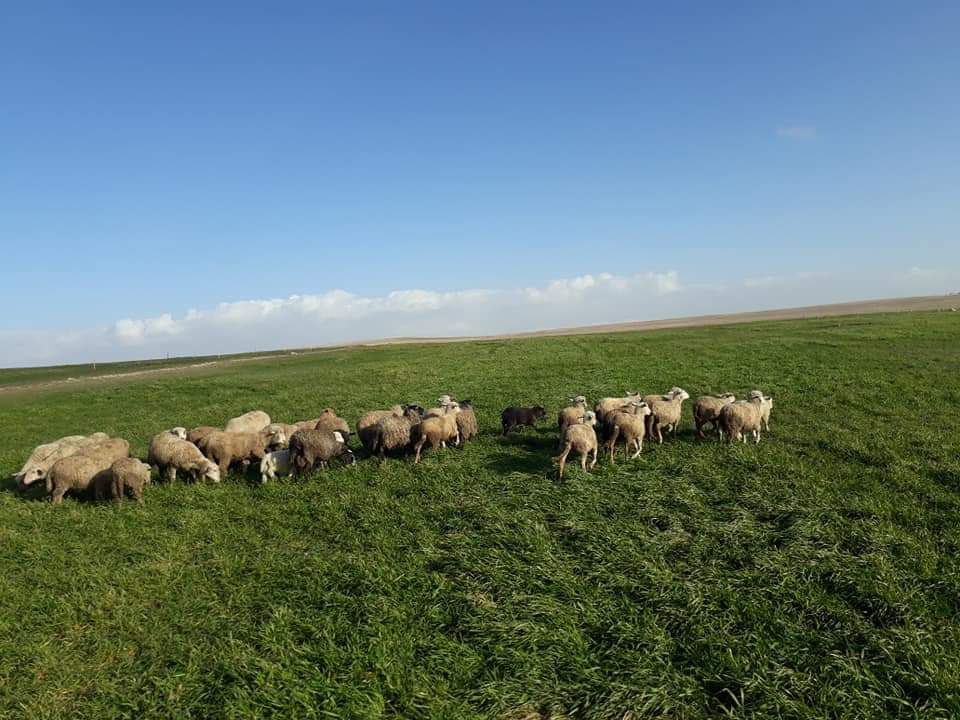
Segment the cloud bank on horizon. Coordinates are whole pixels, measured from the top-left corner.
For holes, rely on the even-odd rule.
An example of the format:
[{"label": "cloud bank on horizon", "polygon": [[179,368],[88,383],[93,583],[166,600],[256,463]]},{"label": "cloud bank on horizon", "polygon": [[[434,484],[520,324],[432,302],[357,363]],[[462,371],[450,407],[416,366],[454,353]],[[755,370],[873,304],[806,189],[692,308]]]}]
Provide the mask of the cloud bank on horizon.
[{"label": "cloud bank on horizon", "polygon": [[315,295],[292,295],[286,298],[224,302],[205,310],[192,309],[179,319],[168,313],[145,319],[120,319],[110,323],[75,329],[0,332],[0,366],[9,367],[261,351],[401,337],[477,336],[717,313],[736,312],[887,297],[943,293],[954,290],[960,274],[915,267],[893,276],[865,279],[857,275],[828,272],[799,272],[789,275],[759,275],[729,283],[684,283],[677,271],[624,274],[601,273],[551,281],[546,286],[505,289],[469,289],[444,292],[418,289],[398,290],[369,298],[338,289]]}]

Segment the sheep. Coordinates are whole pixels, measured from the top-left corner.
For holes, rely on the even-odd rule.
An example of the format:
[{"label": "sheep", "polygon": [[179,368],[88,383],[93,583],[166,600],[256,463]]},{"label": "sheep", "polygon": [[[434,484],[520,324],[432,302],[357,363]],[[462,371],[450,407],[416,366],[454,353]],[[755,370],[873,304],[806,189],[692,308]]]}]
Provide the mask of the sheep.
[{"label": "sheep", "polygon": [[237,433],[244,432],[250,432],[255,433],[260,431],[272,423],[270,417],[266,412],[255,410],[229,420],[224,427],[224,431]]},{"label": "sheep", "polygon": [[[301,429],[312,429],[313,425],[307,426],[306,424],[302,425],[299,423],[292,424],[275,422],[270,424],[263,429],[264,432],[270,433],[275,435],[274,445],[281,447],[288,447],[290,437],[294,433]],[[281,437],[283,442],[277,442]],[[307,423],[314,421],[301,421]]]},{"label": "sheep", "polygon": [[367,412],[362,415],[357,422],[356,427],[356,431],[363,446],[367,452],[374,453],[373,444],[376,439],[376,427],[378,422],[385,417],[392,415],[399,418],[404,415],[405,411],[411,408],[416,410],[421,417],[423,414],[423,407],[413,404],[406,405],[396,405],[388,410],[380,410]]},{"label": "sheep", "polygon": [[735,402],[725,406],[721,410],[719,418],[721,432],[721,436],[725,435],[728,443],[739,441],[746,443],[746,435],[751,433],[757,444],[760,440],[760,432],[763,427],[763,420],[764,410],[767,405],[772,403],[772,399],[765,398],[762,394],[758,396],[751,394],[749,399]]},{"label": "sheep", "polygon": [[344,442],[349,443],[350,431],[347,421],[337,415],[334,410],[328,408],[323,411],[315,424],[313,429],[331,432],[338,432],[344,437]]},{"label": "sheep", "polygon": [[210,426],[198,426],[188,431],[185,439],[191,443],[199,447],[200,444],[206,437],[214,432],[220,432],[221,428]]},{"label": "sheep", "polygon": [[[150,466],[135,458],[122,458],[112,464],[109,471],[110,483],[109,494],[117,503],[121,503],[125,495],[128,491],[138,503],[142,501],[142,496],[144,485],[150,483]],[[96,491],[98,500],[105,499],[99,486]],[[183,439],[177,435],[178,439]]]},{"label": "sheep", "polygon": [[414,432],[416,442],[415,447],[416,452],[415,464],[419,464],[424,446],[428,443],[433,450],[439,447],[446,447],[447,442],[459,443],[459,430],[456,418],[461,411],[458,403],[451,401],[446,408],[446,413],[441,416],[425,417]]},{"label": "sheep", "polygon": [[543,406],[537,405],[532,407],[520,407],[512,406],[503,410],[501,414],[501,422],[503,430],[503,434],[505,435],[515,428],[521,432],[526,425],[534,429],[537,422],[546,417],[546,412]]},{"label": "sheep", "polygon": [[265,454],[263,459],[260,464],[261,477],[261,481],[264,485],[270,480],[274,480],[279,476],[286,476],[290,474],[290,450],[287,448],[269,452]]},{"label": "sheep", "polygon": [[207,458],[217,463],[222,477],[226,474],[230,465],[237,462],[246,463],[252,461],[260,461],[279,437],[275,433],[263,432],[237,432],[219,431],[209,435],[200,443],[200,449]]},{"label": "sheep", "polygon": [[689,398],[689,394],[681,388],[674,387],[668,394],[657,400],[655,395],[653,402],[647,402],[652,412],[647,418],[647,435],[653,438],[655,432],[658,443],[663,444],[663,429],[674,435],[681,419],[682,402]]},{"label": "sheep", "polygon": [[387,451],[402,451],[410,446],[413,429],[419,425],[421,418],[417,408],[408,407],[400,417],[391,414],[381,419],[375,427],[374,438],[372,444],[372,452],[378,455],[382,461]]},{"label": "sheep", "polygon": [[457,445],[462,447],[464,443],[477,435],[479,431],[478,422],[470,399],[459,401],[459,412],[455,414],[459,437],[458,436]]},{"label": "sheep", "polygon": [[566,426],[573,424],[577,424],[586,411],[586,397],[579,395],[568,400],[572,405],[561,410],[558,415],[558,427],[561,438],[560,444],[563,445],[563,436]]},{"label": "sheep", "polygon": [[553,461],[559,464],[559,479],[562,480],[567,457],[572,450],[577,450],[581,457],[581,467],[586,473],[588,456],[592,451],[593,457],[590,467],[591,470],[597,463],[598,442],[594,426],[596,422],[595,412],[587,411],[578,418],[578,422],[567,425],[564,429],[562,437],[562,453]]},{"label": "sheep", "polygon": [[151,441],[148,452],[147,463],[157,467],[160,475],[168,481],[175,481],[178,470],[190,474],[195,481],[202,477],[215,483],[219,483],[221,479],[221,474],[218,466],[203,455],[196,445],[186,440],[181,439],[169,431],[164,431],[154,436]]},{"label": "sheep", "polygon": [[93,447],[109,438],[107,434],[98,432],[88,436],[77,435],[64,437],[50,443],[43,444],[35,448],[18,473],[14,476],[18,489],[23,490],[36,481],[45,479],[50,469],[58,460],[75,454],[85,448]]},{"label": "sheep", "polygon": [[449,395],[443,394],[438,399],[438,403],[439,407],[430,408],[423,414],[423,418],[434,417],[440,417],[446,414],[446,410],[454,400]]},{"label": "sheep", "polygon": [[599,400],[595,405],[594,409],[598,422],[603,423],[607,420],[605,415],[621,410],[629,403],[636,398],[639,398],[640,393],[633,391],[626,391],[623,397],[609,397]]},{"label": "sheep", "polygon": [[650,415],[652,411],[646,402],[636,397],[624,410],[611,413],[607,416],[610,429],[610,435],[606,445],[609,450],[611,465],[615,462],[614,456],[617,442],[621,436],[624,440],[624,459],[627,459],[631,446],[636,449],[631,459],[638,457],[642,451],[643,442],[646,432],[646,417]]},{"label": "sheep", "polygon": [[323,468],[333,459],[342,457],[346,463],[351,464],[355,461],[355,457],[339,433],[313,429],[315,430],[301,430],[293,434],[290,439],[289,458],[290,467],[294,476],[299,476],[313,469],[318,466]]},{"label": "sheep", "polygon": [[46,478],[46,488],[52,504],[59,504],[67,491],[78,493],[86,491],[104,481],[97,476],[108,472],[111,466],[115,461],[128,456],[130,443],[120,438],[112,438],[95,447],[85,449],[79,453],[59,460],[51,467]]},{"label": "sheep", "polygon": [[698,397],[694,403],[692,410],[697,434],[700,439],[706,438],[702,428],[709,423],[713,432],[719,432],[719,425],[718,420],[721,409],[726,405],[736,401],[736,396],[732,393],[727,392],[717,396],[706,395]]}]

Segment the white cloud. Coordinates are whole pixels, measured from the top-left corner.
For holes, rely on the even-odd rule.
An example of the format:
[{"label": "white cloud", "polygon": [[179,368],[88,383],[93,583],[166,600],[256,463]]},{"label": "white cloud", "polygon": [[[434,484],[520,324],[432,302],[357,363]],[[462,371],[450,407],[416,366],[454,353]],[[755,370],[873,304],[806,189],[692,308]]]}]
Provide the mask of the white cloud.
[{"label": "white cloud", "polygon": [[807,141],[815,139],[819,136],[816,126],[806,125],[792,125],[790,126],[782,126],[777,128],[776,133],[779,137],[790,140],[797,141]]},{"label": "white cloud", "polygon": [[314,346],[395,337],[425,337],[487,335],[554,328],[788,307],[871,298],[947,292],[960,277],[914,268],[890,275],[868,276],[858,272],[822,271],[760,274],[724,284],[712,278],[709,284],[682,282],[677,271],[624,274],[599,273],[552,281],[543,286],[506,289],[468,289],[442,292],[422,289],[396,290],[380,296],[361,296],[338,288],[319,294],[225,302],[206,309],[192,309],[180,318],[168,313],[148,319],[123,319],[113,323],[65,331],[44,330],[0,332],[0,367],[189,355],[200,355]]}]

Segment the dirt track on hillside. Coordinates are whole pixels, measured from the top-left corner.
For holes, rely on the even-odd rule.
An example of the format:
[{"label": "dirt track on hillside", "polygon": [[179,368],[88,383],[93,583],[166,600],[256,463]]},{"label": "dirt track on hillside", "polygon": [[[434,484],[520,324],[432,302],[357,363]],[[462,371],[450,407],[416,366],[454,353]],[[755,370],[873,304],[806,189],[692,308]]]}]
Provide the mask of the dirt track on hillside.
[{"label": "dirt track on hillside", "polygon": [[941,310],[960,310],[960,295],[948,295],[863,301],[857,302],[717,315],[710,315],[553,329],[494,336],[467,336],[432,338],[402,337],[327,347],[273,353],[264,355],[206,361],[186,365],[83,377],[61,379],[0,387],[0,396],[50,388],[83,386],[92,383],[129,380],[158,375],[187,375],[233,364],[276,359],[292,354],[299,355],[329,352],[339,349],[373,347],[395,344],[445,343],[498,339],[508,339],[644,331],[663,329],[723,325],[752,322],[880,313]]}]

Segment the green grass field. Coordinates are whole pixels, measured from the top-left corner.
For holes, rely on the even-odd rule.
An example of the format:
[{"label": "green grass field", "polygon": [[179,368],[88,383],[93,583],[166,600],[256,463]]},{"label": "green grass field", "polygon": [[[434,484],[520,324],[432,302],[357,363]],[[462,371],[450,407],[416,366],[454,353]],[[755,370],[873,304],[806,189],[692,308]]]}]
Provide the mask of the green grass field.
[{"label": "green grass field", "polygon": [[[626,334],[362,349],[262,360],[196,376],[171,374],[118,383],[97,383],[0,397],[0,473],[12,475],[35,444],[63,435],[100,430],[126,437],[141,457],[153,432],[175,425],[215,424],[256,407],[285,422],[312,416],[329,404],[353,422],[360,412],[402,400],[430,404],[443,392],[475,400],[484,434],[465,449],[428,454],[423,464],[363,461],[308,478],[260,486],[257,477],[232,476],[220,485],[149,486],[143,506],[97,504],[69,499],[59,508],[3,485],[0,504],[0,715],[29,718],[275,717],[510,718],[957,718],[960,713],[960,322],[952,313],[908,313]],[[563,484],[554,479],[555,413],[571,393],[595,398],[632,389],[660,393],[675,384],[692,393],[761,388],[776,399],[770,431],[756,448],[695,441],[688,405],[679,436],[628,464],[602,462],[588,475],[572,464]],[[551,413],[538,432],[501,438],[498,413],[505,405],[540,401]]]}]

